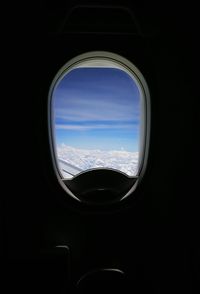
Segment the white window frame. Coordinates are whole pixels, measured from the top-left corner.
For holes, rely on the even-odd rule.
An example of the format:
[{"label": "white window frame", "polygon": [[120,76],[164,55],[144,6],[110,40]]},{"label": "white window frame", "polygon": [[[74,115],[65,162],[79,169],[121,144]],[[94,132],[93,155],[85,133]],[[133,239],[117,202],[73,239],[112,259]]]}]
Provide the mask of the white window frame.
[{"label": "white window frame", "polygon": [[55,144],[54,127],[52,127],[53,121],[53,115],[52,98],[54,89],[61,79],[72,70],[76,68],[83,67],[107,67],[116,68],[120,69],[130,75],[136,84],[140,93],[141,102],[142,110],[140,126],[140,148],[139,152],[138,173],[136,177],[130,177],[133,178],[137,178],[137,180],[127,194],[123,196],[120,200],[124,199],[133,193],[143,177],[147,166],[147,162],[149,150],[150,132],[150,119],[151,113],[150,108],[150,94],[148,86],[142,74],[136,66],[131,62],[125,58],[120,55],[114,53],[103,51],[92,51],[77,56],[68,61],[57,73],[54,78],[52,82],[49,90],[48,99],[48,127],[51,153],[54,171],[58,180],[60,184],[67,193],[69,195],[80,202],[81,200],[73,194],[65,184],[62,180],[65,180],[60,173],[57,161],[57,157],[55,153],[56,148]]}]

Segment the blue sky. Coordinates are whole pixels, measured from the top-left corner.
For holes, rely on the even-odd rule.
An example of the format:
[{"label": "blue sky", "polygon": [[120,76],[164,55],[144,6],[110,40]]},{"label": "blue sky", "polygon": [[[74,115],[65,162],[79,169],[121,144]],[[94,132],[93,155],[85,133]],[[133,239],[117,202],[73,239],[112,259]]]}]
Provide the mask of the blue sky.
[{"label": "blue sky", "polygon": [[139,91],[133,79],[128,74],[121,70],[116,68],[102,68],[87,67],[83,68],[76,68],[64,76],[54,89],[53,94],[53,115],[55,139],[57,144],[64,143],[67,145],[78,148],[89,149],[112,150],[138,151],[139,147],[140,99]]}]

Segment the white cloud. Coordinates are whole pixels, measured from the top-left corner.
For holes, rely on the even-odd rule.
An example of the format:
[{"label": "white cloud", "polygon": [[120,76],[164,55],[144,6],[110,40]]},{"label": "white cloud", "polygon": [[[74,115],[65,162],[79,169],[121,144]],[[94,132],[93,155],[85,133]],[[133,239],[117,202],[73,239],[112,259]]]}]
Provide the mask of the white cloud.
[{"label": "white cloud", "polygon": [[[53,98],[53,104],[55,116],[57,118],[69,120],[73,121],[94,120],[104,121],[107,120],[111,121],[122,120],[127,121],[135,119],[139,119],[140,111],[140,103],[139,96],[136,100],[134,99],[127,99],[125,94],[119,98],[117,93],[106,94],[102,95],[103,92],[95,90],[95,93],[87,93],[87,94],[80,90],[76,89],[76,92],[72,91],[72,94],[68,88],[67,92],[63,90],[57,90],[56,94]],[[94,95],[93,99],[90,97]]]},{"label": "white cloud", "polygon": [[[57,155],[59,159],[63,160],[67,163],[76,167],[84,171],[91,169],[98,168],[110,168],[118,170],[125,173],[130,176],[136,176],[138,171],[138,162],[139,156],[138,152],[129,152],[122,150],[118,151],[114,150],[109,151],[95,150],[79,149],[65,145],[66,144],[59,144],[57,147]],[[63,176],[66,177],[66,173],[63,173]]]},{"label": "white cloud", "polygon": [[95,124],[85,125],[67,124],[57,124],[56,123],[55,128],[58,129],[70,130],[79,131],[95,130],[100,129],[134,129],[135,127],[135,125],[133,124],[117,124],[113,125],[107,124]]}]

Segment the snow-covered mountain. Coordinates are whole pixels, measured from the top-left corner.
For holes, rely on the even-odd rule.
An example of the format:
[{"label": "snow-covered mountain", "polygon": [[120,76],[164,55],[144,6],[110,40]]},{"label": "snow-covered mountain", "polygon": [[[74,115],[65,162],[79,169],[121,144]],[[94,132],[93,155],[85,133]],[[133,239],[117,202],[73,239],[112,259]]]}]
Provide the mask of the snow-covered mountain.
[{"label": "snow-covered mountain", "polygon": [[[74,166],[83,171],[95,168],[112,168],[123,172],[130,176],[134,176],[137,174],[138,164],[138,152],[117,151],[113,150],[110,151],[94,150],[79,149],[65,145],[66,144],[58,144],[57,147],[57,154],[58,158]],[[63,176],[66,177],[66,174]]]}]

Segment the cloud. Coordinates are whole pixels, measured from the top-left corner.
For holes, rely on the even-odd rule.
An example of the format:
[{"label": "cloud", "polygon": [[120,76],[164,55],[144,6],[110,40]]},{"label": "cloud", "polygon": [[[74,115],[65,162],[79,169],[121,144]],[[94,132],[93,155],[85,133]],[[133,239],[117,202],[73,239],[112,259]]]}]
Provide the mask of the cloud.
[{"label": "cloud", "polygon": [[116,89],[112,91],[107,91],[103,92],[99,90],[92,91],[90,90],[84,91],[81,89],[59,89],[54,93],[53,98],[53,104],[52,104],[55,117],[58,119],[62,119],[70,121],[98,120],[100,121],[111,120],[109,121],[124,120],[126,121],[134,119],[139,119],[140,111],[140,100],[139,96],[134,97],[131,93],[126,93],[126,89],[120,90]]},{"label": "cloud", "polygon": [[67,124],[56,124],[55,127],[57,129],[67,130],[80,131],[94,130],[103,129],[134,129],[135,127],[135,125],[133,124],[119,124],[121,125],[115,124],[117,125],[111,124],[113,125],[107,124],[95,124],[85,125]]},{"label": "cloud", "polygon": [[[62,144],[58,144],[57,147],[57,157],[68,164],[76,167],[80,170],[84,171],[97,168],[111,168],[125,173],[130,176],[136,176],[138,172],[139,152],[129,152],[122,150],[118,151],[114,150],[106,151],[101,150],[81,149],[76,148]],[[66,173],[64,173],[61,165],[60,168],[61,172],[66,179]],[[79,172],[77,169],[77,175]]]},{"label": "cloud", "polygon": [[[103,106],[100,106],[102,107],[102,111],[100,111],[100,107],[99,107],[99,111],[95,111],[92,107],[87,108],[87,109],[82,106],[81,105],[79,109],[68,108],[70,107],[55,109],[54,114],[55,112],[55,118],[58,119],[65,121],[108,121],[113,122],[118,121],[122,121],[139,120],[139,112],[136,112],[132,114],[131,115],[130,110],[123,110],[123,107],[119,107],[119,109],[114,108],[107,105]],[[98,108],[98,104],[96,107]]]}]

